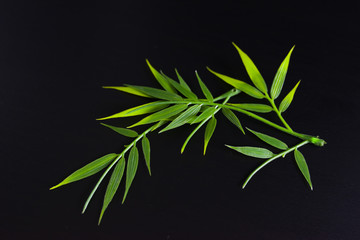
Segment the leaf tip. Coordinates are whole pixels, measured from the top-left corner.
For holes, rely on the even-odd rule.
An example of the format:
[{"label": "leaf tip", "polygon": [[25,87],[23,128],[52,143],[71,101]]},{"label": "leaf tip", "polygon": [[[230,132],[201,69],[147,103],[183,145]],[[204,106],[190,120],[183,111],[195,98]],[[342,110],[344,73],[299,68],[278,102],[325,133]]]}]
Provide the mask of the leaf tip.
[{"label": "leaf tip", "polygon": [[51,190],[58,188],[60,184],[54,186],[50,188],[48,189]]}]

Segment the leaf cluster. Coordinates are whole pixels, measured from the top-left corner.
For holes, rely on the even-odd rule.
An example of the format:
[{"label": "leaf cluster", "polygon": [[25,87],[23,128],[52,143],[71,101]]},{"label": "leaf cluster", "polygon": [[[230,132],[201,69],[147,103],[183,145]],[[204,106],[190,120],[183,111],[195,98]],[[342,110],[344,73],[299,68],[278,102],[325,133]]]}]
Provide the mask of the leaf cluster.
[{"label": "leaf cluster", "polygon": [[[210,72],[234,88],[217,97],[214,96],[195,70],[195,77],[203,95],[198,97],[175,68],[176,80],[155,69],[147,59],[146,61],[150,70],[161,87],[157,88],[146,86],[129,85],[119,86],[107,86],[103,88],[111,89],[151,99],[149,103],[144,104],[127,109],[109,116],[97,119],[102,120],[137,116],[142,118],[125,128],[101,123],[101,124],[119,134],[132,140],[120,154],[111,153],[97,159],[74,172],[57,185],[51,188],[52,189],[89,177],[103,170],[104,171],[89,196],[83,208],[84,212],[104,178],[112,171],[106,190],[99,219],[99,223],[123,180],[125,187],[122,203],[124,203],[137,172],[140,155],[137,145],[141,145],[141,152],[149,173],[151,176],[150,157],[150,142],[147,135],[154,131],[161,133],[187,125],[193,126],[193,129],[185,140],[181,148],[181,153],[183,153],[187,145],[194,135],[204,126],[203,153],[205,155],[217,126],[217,113],[221,111],[225,118],[244,134],[244,128],[236,113],[245,115],[286,133],[304,140],[296,146],[290,148],[280,140],[262,133],[248,129],[253,134],[272,147],[282,151],[276,154],[268,149],[248,146],[226,146],[248,156],[257,158],[266,159],[248,178],[244,184],[243,188],[255,173],[272,161],[293,151],[297,165],[312,189],[312,185],[308,168],[305,159],[298,149],[305,144],[310,143],[321,146],[325,143],[322,139],[315,137],[298,133],[292,130],[281,114],[289,108],[294,96],[295,92],[300,82],[284,97],[277,107],[275,100],[280,96],[288,69],[290,59],[294,46],[289,52],[281,64],[276,73],[269,92],[264,79],[250,57],[234,44],[233,44],[238,52],[249,76],[252,84],[218,73],[208,68]],[[242,93],[257,99],[265,99],[267,103],[228,102],[234,97]],[[256,114],[259,113],[276,113],[283,126],[272,122]],[[144,125],[152,125],[140,134],[134,128]]]}]

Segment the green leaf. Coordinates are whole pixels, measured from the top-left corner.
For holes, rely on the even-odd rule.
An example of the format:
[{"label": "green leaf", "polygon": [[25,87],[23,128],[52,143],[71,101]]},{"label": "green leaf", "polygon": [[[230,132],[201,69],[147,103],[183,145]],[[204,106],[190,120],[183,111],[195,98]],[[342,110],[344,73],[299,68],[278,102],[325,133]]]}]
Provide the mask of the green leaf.
[{"label": "green leaf", "polygon": [[228,98],[229,96],[229,98],[238,94],[241,92],[239,89],[235,89],[235,88],[221,95],[214,99],[214,102],[217,101]]},{"label": "green leaf", "polygon": [[204,143],[204,150],[203,154],[205,155],[206,154],[206,150],[209,142],[215,130],[217,122],[216,118],[213,116],[208,123],[205,130]]},{"label": "green leaf", "polygon": [[271,91],[270,90],[271,97],[272,99],[276,99],[279,95],[281,92],[286,76],[288,69],[290,58],[293,50],[295,46],[293,46],[289,52],[286,57],[283,61],[278,69],[272,84]]},{"label": "green leaf", "polygon": [[168,92],[176,94],[176,91],[166,79],[154,68],[152,66],[148,60],[146,58],[146,62],[156,79],[163,88]]},{"label": "green leaf", "polygon": [[128,159],[127,167],[126,172],[126,178],[125,191],[122,202],[123,204],[125,200],[131,185],[136,173],[138,165],[138,160],[139,156],[137,147],[134,145],[130,151]]},{"label": "green leaf", "polygon": [[266,113],[270,112],[274,109],[271,106],[263,104],[254,104],[248,103],[250,104],[245,103],[239,104],[227,103],[227,105],[228,105],[240,108],[246,110],[255,112]]},{"label": "green leaf", "polygon": [[129,87],[117,86],[103,86],[104,89],[114,89],[120,91],[126,92],[134,95],[150,98],[152,98],[151,96],[144,94],[144,93],[137,90]]},{"label": "green leaf", "polygon": [[296,149],[295,148],[294,154],[296,162],[298,166],[298,167],[302,173],[309,185],[311,189],[312,191],[313,189],[313,188],[312,184],[308,167],[304,157],[302,153]]},{"label": "green leaf", "polygon": [[288,149],[288,146],[283,142],[282,141],[268,135],[258,132],[255,131],[248,128],[247,129],[259,138],[268,144],[274,147],[279,149],[284,150]]},{"label": "green leaf", "polygon": [[138,133],[136,131],[125,128],[117,127],[109,125],[103,123],[99,123],[102,125],[109,128],[118,133],[122,135],[127,137],[131,137],[134,138],[138,136]]},{"label": "green leaf", "polygon": [[145,162],[149,172],[150,177],[151,176],[150,159],[150,142],[146,136],[144,135],[142,139],[142,146]]},{"label": "green leaf", "polygon": [[144,118],[138,122],[130,126],[129,127],[129,128],[137,126],[151,123],[166,119],[175,115],[181,112],[187,108],[187,104],[179,104],[172,106],[155,113],[152,114]]},{"label": "green leaf", "polygon": [[180,75],[177,70],[176,68],[175,70],[176,74],[178,78],[180,85],[189,90],[190,91],[191,91],[190,87],[188,85]]},{"label": "green leaf", "polygon": [[143,93],[153,97],[155,98],[167,100],[182,100],[182,98],[178,95],[174,93],[154,88],[142,86],[126,85],[127,86]]},{"label": "green leaf", "polygon": [[227,119],[237,127],[244,133],[242,134],[245,134],[244,130],[238,118],[237,117],[230,109],[222,108],[222,112]]},{"label": "green leaf", "polygon": [[248,55],[241,50],[234,42],[233,44],[239,53],[243,63],[250,78],[254,84],[258,89],[264,93],[267,93],[267,87],[265,82],[259,71],[253,62],[248,56]]},{"label": "green leaf", "polygon": [[151,131],[152,132],[159,128],[166,123],[166,120],[160,120],[160,121],[153,125],[153,127]]},{"label": "green leaf", "polygon": [[99,120],[103,120],[115,118],[128,117],[134,116],[141,115],[158,111],[167,107],[169,105],[167,104],[156,104],[160,102],[158,101],[154,102],[153,102],[137,106],[123,111],[112,115],[107,117],[96,119]]},{"label": "green leaf", "polygon": [[282,101],[280,104],[279,109],[280,112],[283,112],[287,110],[287,109],[290,105],[292,101],[297,88],[300,82],[300,80],[296,85],[288,94]]},{"label": "green leaf", "polygon": [[211,93],[207,87],[203,82],[199,76],[196,70],[195,72],[196,76],[198,80],[200,86],[203,93],[206,98],[207,99],[212,102],[213,101],[213,97]]},{"label": "green leaf", "polygon": [[227,76],[216,72],[207,67],[208,70],[215,75],[227,83],[249,95],[250,96],[255,97],[253,98],[261,99],[265,97],[261,92],[252,86],[244,82]]},{"label": "green leaf", "polygon": [[107,166],[114,160],[115,160],[118,155],[119,154],[112,153],[104,156],[95,160],[92,162],[79,169],[70,175],[61,182],[55,186],[51,187],[50,190],[57,188],[63,185],[67,184],[83,179],[92,175],[95,174],[103,169]]},{"label": "green leaf", "polygon": [[103,204],[98,224],[100,224],[101,221],[104,213],[112,200],[118,188],[124,173],[125,165],[125,159],[123,156],[118,162],[116,165],[115,169],[114,169],[108,184],[104,198]]},{"label": "green leaf", "polygon": [[193,120],[191,123],[192,124],[200,122],[207,118],[211,116],[216,112],[216,108],[215,107],[211,107],[209,108],[208,108]]},{"label": "green leaf", "polygon": [[181,114],[175,119],[167,126],[158,133],[161,133],[168,130],[179,127],[187,123],[189,118],[197,114],[199,111],[201,107],[200,105],[195,105],[189,108]]},{"label": "green leaf", "polygon": [[173,87],[186,97],[190,99],[198,99],[197,97],[192,91],[185,87],[180,84],[167,76],[161,72],[163,75]]},{"label": "green leaf", "polygon": [[245,147],[239,147],[227,145],[224,145],[243,154],[248,156],[265,159],[273,157],[274,155],[272,152],[267,149],[264,148],[252,147],[243,146]]}]

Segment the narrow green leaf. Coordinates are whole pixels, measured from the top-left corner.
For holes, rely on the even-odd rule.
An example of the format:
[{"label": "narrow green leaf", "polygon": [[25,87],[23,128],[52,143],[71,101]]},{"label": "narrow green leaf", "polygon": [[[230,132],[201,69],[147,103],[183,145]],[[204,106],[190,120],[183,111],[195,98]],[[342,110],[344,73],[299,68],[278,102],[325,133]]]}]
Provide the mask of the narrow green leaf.
[{"label": "narrow green leaf", "polygon": [[209,142],[215,130],[217,122],[216,118],[213,116],[208,123],[205,130],[204,143],[204,150],[203,154],[205,155],[206,154],[206,150]]},{"label": "narrow green leaf", "polygon": [[274,147],[279,149],[284,150],[288,149],[288,146],[283,142],[282,141],[268,135],[258,132],[255,131],[248,128],[247,129],[259,138],[268,144]]},{"label": "narrow green leaf", "polygon": [[104,89],[114,89],[120,91],[129,93],[135,95],[149,98],[153,98],[151,96],[144,94],[144,93],[137,90],[129,87],[117,86],[103,86]]},{"label": "narrow green leaf", "polygon": [[103,123],[99,123],[102,125],[109,128],[118,133],[124,136],[134,138],[138,136],[138,133],[136,131],[125,128],[117,127],[109,125]]},{"label": "narrow green leaf", "polygon": [[98,223],[99,225],[101,221],[103,216],[108,206],[112,200],[118,188],[124,173],[125,165],[125,159],[123,156],[118,162],[116,165],[115,169],[114,169],[108,184],[104,198],[103,204],[101,212]]},{"label": "narrow green leaf", "polygon": [[254,104],[248,103],[250,104],[244,103],[239,104],[227,103],[227,105],[229,105],[240,108],[246,110],[255,112],[266,113],[270,112],[274,109],[271,106],[263,104]]},{"label": "narrow green leaf", "polygon": [[214,107],[210,107],[205,110],[190,123],[192,124],[197,123],[202,121],[207,118],[211,116],[216,112],[216,108]]},{"label": "narrow green leaf", "polygon": [[57,185],[50,188],[50,190],[57,188],[63,185],[67,184],[83,179],[92,175],[100,171],[110,164],[118,155],[119,154],[111,153],[97,159],[81,168],[74,172]]},{"label": "narrow green leaf", "polygon": [[188,85],[181,76],[178,72],[176,68],[175,70],[176,74],[178,78],[180,85],[189,90],[190,91],[191,91],[190,87]]},{"label": "narrow green leaf", "polygon": [[[199,116],[202,120],[201,121],[198,125],[191,133],[187,138],[184,143],[181,149],[181,153],[183,153],[188,143],[194,134],[215,114],[220,109],[217,109],[213,107],[207,109]],[[191,123],[195,123],[196,119]],[[205,118],[205,114],[207,114],[206,116]],[[204,116],[202,117],[200,116]],[[213,111],[210,111],[211,110]]]},{"label": "narrow green leaf", "polygon": [[181,112],[187,108],[187,104],[179,104],[172,106],[155,113],[152,114],[144,118],[138,122],[130,126],[129,127],[129,128],[137,126],[151,123],[166,119],[175,115]]},{"label": "narrow green leaf", "polygon": [[150,142],[148,138],[144,135],[142,139],[142,148],[144,156],[145,162],[149,172],[150,177],[151,176],[150,159]]},{"label": "narrow green leaf", "polygon": [[213,101],[213,97],[211,93],[207,87],[203,82],[197,72],[196,70],[195,73],[198,80],[200,86],[203,93],[206,98],[207,99],[212,102]]},{"label": "narrow green leaf", "polygon": [[279,109],[280,112],[283,112],[287,110],[287,109],[290,105],[292,101],[297,88],[300,82],[300,80],[296,85],[288,94],[282,101],[280,104]]},{"label": "narrow green leaf", "polygon": [[214,99],[214,102],[217,101],[228,98],[229,96],[229,98],[238,94],[241,92],[239,89],[235,89],[235,88],[221,95]]},{"label": "narrow green leaf", "polygon": [[248,156],[265,159],[270,158],[275,155],[269,150],[264,148],[252,147],[243,146],[245,147],[239,147],[227,145],[224,145],[243,154]]},{"label": "narrow green leaf", "polygon": [[200,105],[194,105],[182,113],[167,126],[158,133],[161,133],[168,130],[179,127],[187,123],[189,118],[197,114],[199,111],[201,107]]},{"label": "narrow green leaf", "polygon": [[150,103],[149,103],[137,106],[123,111],[112,115],[107,117],[96,119],[99,120],[103,120],[115,118],[128,117],[134,116],[141,115],[158,111],[167,107],[169,105],[167,104],[155,104],[160,102],[152,102]]},{"label": "narrow green leaf", "polygon": [[198,99],[197,97],[192,91],[185,87],[180,84],[172,79],[161,72],[163,75],[173,87],[186,97],[190,99]]},{"label": "narrow green leaf", "polygon": [[253,98],[261,99],[265,97],[261,92],[254,87],[244,82],[227,76],[216,72],[207,67],[208,70],[215,75],[227,83],[249,95],[250,96],[255,97]]},{"label": "narrow green leaf", "polygon": [[250,78],[254,84],[258,89],[264,93],[267,93],[267,87],[265,82],[259,71],[253,62],[248,56],[248,55],[241,50],[234,42],[233,44],[239,53],[243,63]]},{"label": "narrow green leaf", "polygon": [[286,76],[288,69],[290,58],[293,50],[295,46],[293,46],[289,52],[286,57],[283,61],[278,69],[273,81],[270,93],[272,99],[276,99],[279,95],[281,92]]},{"label": "narrow green leaf", "polygon": [[178,95],[174,93],[154,88],[142,86],[126,85],[127,86],[143,93],[153,97],[155,98],[167,100],[182,100],[182,98]]},{"label": "narrow green leaf", "polygon": [[163,88],[168,92],[170,92],[176,94],[176,91],[166,79],[154,68],[152,66],[148,60],[146,58],[146,62],[156,79]]},{"label": "narrow green leaf", "polygon": [[312,184],[308,167],[304,157],[302,153],[296,149],[295,148],[294,154],[296,162],[298,166],[298,167],[302,173],[309,185],[311,189],[312,191],[313,189],[313,188]]},{"label": "narrow green leaf", "polygon": [[230,109],[222,108],[222,112],[225,117],[232,123],[237,127],[244,133],[242,134],[245,134],[244,130],[238,118],[237,117]]},{"label": "narrow green leaf", "polygon": [[126,172],[126,178],[125,191],[122,202],[123,204],[125,200],[131,185],[136,173],[138,165],[138,160],[139,156],[137,147],[134,145],[130,151],[128,159],[127,167]]},{"label": "narrow green leaf", "polygon": [[159,128],[167,122],[164,120],[160,120],[160,121],[153,125],[153,127],[151,131],[152,132]]}]

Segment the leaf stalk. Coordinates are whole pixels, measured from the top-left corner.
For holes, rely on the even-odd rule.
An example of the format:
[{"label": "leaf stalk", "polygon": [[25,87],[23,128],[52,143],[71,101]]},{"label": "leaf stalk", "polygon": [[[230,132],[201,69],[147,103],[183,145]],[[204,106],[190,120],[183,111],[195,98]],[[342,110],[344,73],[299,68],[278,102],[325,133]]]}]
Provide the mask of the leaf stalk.
[{"label": "leaf stalk", "polygon": [[293,147],[286,150],[274,156],[267,160],[255,169],[247,178],[244,183],[242,187],[244,189],[253,176],[260,170],[268,164],[275,160],[276,159],[286,155],[288,153],[294,151],[294,150],[303,146],[311,142],[307,140],[304,141],[298,144]]}]

